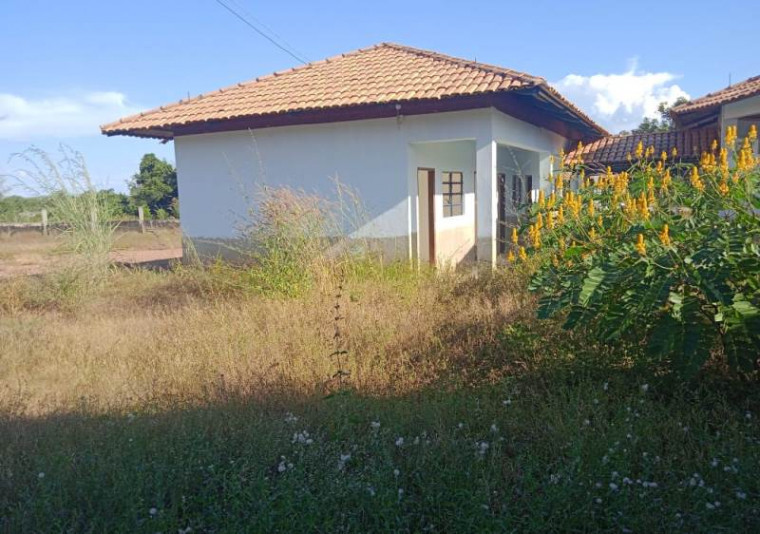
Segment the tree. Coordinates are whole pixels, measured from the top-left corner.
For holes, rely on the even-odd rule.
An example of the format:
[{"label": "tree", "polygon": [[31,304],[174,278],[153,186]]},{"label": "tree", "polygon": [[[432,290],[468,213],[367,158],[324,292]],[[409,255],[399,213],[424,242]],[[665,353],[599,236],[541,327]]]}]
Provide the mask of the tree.
[{"label": "tree", "polygon": [[661,102],[658,107],[658,112],[660,115],[660,119],[645,117],[638,127],[632,131],[634,133],[651,133],[668,131],[674,129],[674,125],[669,111],[674,107],[682,104],[688,102],[687,98],[681,96],[669,107],[666,102]]},{"label": "tree", "polygon": [[149,153],[143,156],[140,163],[139,172],[133,176],[129,184],[132,201],[135,206],[147,206],[153,214],[159,210],[175,214],[172,208],[176,204],[175,200],[178,196],[177,189],[177,180],[176,169],[169,162],[157,158],[155,154]]}]

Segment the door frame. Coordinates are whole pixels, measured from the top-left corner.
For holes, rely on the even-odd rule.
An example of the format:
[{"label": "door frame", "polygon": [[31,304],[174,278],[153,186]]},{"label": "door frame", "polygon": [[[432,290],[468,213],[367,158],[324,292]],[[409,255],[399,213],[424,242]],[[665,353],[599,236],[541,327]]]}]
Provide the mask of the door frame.
[{"label": "door frame", "polygon": [[[435,169],[426,167],[417,167],[417,174],[418,204],[418,224],[427,224],[428,244],[427,242],[429,261],[432,265],[436,264],[435,222]],[[420,184],[420,176],[421,172],[426,172],[427,199],[422,199]],[[421,220],[422,209],[423,201],[426,202],[427,212],[427,222]],[[421,236],[422,232],[420,227],[417,234]],[[421,259],[421,250],[418,253]],[[423,245],[420,240],[420,247]]]}]

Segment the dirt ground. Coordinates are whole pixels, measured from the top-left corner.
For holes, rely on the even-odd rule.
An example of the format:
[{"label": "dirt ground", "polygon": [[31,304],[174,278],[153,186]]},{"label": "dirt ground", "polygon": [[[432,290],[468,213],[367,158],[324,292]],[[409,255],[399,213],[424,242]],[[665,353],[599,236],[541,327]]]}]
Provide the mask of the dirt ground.
[{"label": "dirt ground", "polygon": [[[31,233],[25,233],[9,236],[0,236],[0,279],[20,275],[33,275],[48,272],[66,263],[71,255],[66,249],[65,239],[61,236],[47,236]],[[138,264],[165,261],[182,258],[181,235],[179,230],[159,229],[142,234],[138,232],[117,233],[111,258],[114,263],[129,264]]]}]

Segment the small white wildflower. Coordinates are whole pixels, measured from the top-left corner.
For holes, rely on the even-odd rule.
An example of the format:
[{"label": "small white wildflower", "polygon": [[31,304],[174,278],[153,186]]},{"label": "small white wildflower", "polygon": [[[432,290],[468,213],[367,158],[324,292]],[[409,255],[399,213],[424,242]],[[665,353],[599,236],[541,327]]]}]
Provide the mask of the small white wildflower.
[{"label": "small white wildflower", "polygon": [[609,457],[606,455],[605,454],[602,458],[602,462],[603,464],[607,464],[609,461]]},{"label": "small white wildflower", "polygon": [[508,406],[512,404],[512,402],[511,398],[509,398],[507,399],[502,401],[502,403],[504,406]]},{"label": "small white wildflower", "polygon": [[583,422],[583,423],[585,426],[589,426],[591,423],[591,421],[589,419],[585,419]]},{"label": "small white wildflower", "polygon": [[490,446],[488,442],[483,441],[476,443],[478,450],[478,454],[480,457],[484,457],[488,450]]},{"label": "small white wildflower", "polygon": [[710,464],[713,468],[717,467],[719,463],[718,459],[717,458],[713,458]]},{"label": "small white wildflower", "polygon": [[298,421],[298,417],[291,413],[292,412],[287,412],[285,416],[284,421],[287,423],[294,423]]},{"label": "small white wildflower", "polygon": [[464,427],[464,423],[463,422],[459,422],[461,423],[458,423],[458,428],[461,429]]},{"label": "small white wildflower", "polygon": [[404,438],[399,436],[395,442],[395,445],[398,447],[402,447],[404,444]]},{"label": "small white wildflower", "polygon": [[618,485],[614,483],[610,483],[609,486],[609,488],[613,491],[617,491],[619,489]]},{"label": "small white wildflower", "polygon": [[561,475],[550,474],[550,483],[555,484],[557,484],[560,480],[561,479]]},{"label": "small white wildflower", "polygon": [[597,504],[601,504],[602,503],[602,499],[598,497],[595,500],[595,501]]},{"label": "small white wildflower", "polygon": [[747,411],[745,414],[745,418],[748,420],[752,419],[752,415],[750,411]]},{"label": "small white wildflower", "polygon": [[714,504],[716,508],[720,507],[721,505],[720,501],[714,501]]},{"label": "small white wildflower", "polygon": [[706,508],[710,510],[713,510],[715,507],[715,505],[709,502],[707,503],[706,504]]},{"label": "small white wildflower", "polygon": [[368,486],[367,490],[370,496],[373,497],[376,495],[376,491],[374,487],[372,486]]},{"label": "small white wildflower", "polygon": [[372,429],[376,430],[380,428],[381,427],[381,423],[378,421],[372,421],[370,424]]},{"label": "small white wildflower", "polygon": [[746,492],[738,491],[736,493],[736,497],[741,500],[745,500],[747,496]]},{"label": "small white wildflower", "polygon": [[287,469],[287,464],[284,458],[279,462],[279,463],[277,467],[278,472],[281,473],[285,472]]},{"label": "small white wildflower", "polygon": [[604,382],[603,386],[603,390],[606,391],[608,391],[609,387],[609,383],[608,382]]},{"label": "small white wildflower", "polygon": [[735,463],[739,463],[739,459],[735,457],[732,459],[732,463],[737,464]]},{"label": "small white wildflower", "polygon": [[298,443],[308,445],[312,444],[313,440],[310,436],[308,430],[303,431],[294,433],[291,442],[294,443]]},{"label": "small white wildflower", "polygon": [[338,470],[342,471],[345,467],[346,463],[351,459],[351,455],[350,453],[348,454],[340,454],[338,464]]},{"label": "small white wildflower", "polygon": [[641,389],[642,392],[645,393],[649,390],[649,385],[647,384],[643,384],[640,389]]},{"label": "small white wildflower", "polygon": [[153,516],[157,515],[158,511],[157,508],[153,507],[151,509],[150,507],[149,513],[152,517]]},{"label": "small white wildflower", "polygon": [[130,422],[134,420],[136,416],[135,415],[134,413],[128,413],[127,416],[128,421]]},{"label": "small white wildflower", "polygon": [[611,474],[611,476],[613,479],[618,477],[619,475],[620,474],[616,471],[613,471]]},{"label": "small white wildflower", "polygon": [[404,493],[404,492],[403,488],[399,488],[398,491],[398,496],[399,500],[401,499]]},{"label": "small white wildflower", "polygon": [[498,433],[498,428],[496,424],[492,424],[490,428],[490,431],[493,433]]},{"label": "small white wildflower", "polygon": [[393,470],[393,473],[395,477],[398,477],[400,474],[399,468],[398,470],[397,468]]},{"label": "small white wildflower", "polygon": [[40,479],[40,480],[45,478],[45,476],[46,476],[44,472],[39,472],[38,475],[38,479]]},{"label": "small white wildflower", "polygon": [[596,488],[598,489],[602,488],[603,484],[600,482],[596,482],[595,485]]}]

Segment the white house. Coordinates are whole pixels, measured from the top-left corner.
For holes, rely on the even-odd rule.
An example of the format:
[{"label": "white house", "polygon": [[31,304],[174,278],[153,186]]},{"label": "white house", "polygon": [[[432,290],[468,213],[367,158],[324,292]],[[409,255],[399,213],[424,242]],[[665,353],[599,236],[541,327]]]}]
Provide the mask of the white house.
[{"label": "white house", "polygon": [[332,176],[359,192],[371,220],[357,233],[378,243],[388,257],[436,262],[486,261],[494,265],[505,237],[505,224],[515,204],[549,186],[550,156],[579,142],[596,140],[607,133],[540,78],[494,66],[394,44],[384,43],[246,82],[129,117],[101,128],[106,135],[125,135],[174,140],[183,230],[201,254],[215,254],[237,236],[237,230],[248,209],[243,192],[256,183],[290,186],[319,193],[329,191]]}]

